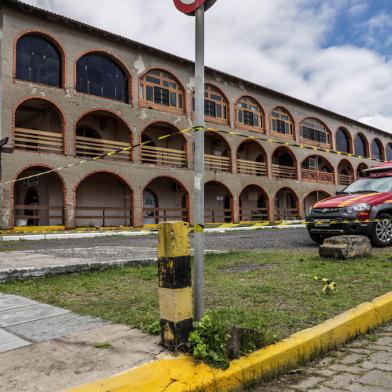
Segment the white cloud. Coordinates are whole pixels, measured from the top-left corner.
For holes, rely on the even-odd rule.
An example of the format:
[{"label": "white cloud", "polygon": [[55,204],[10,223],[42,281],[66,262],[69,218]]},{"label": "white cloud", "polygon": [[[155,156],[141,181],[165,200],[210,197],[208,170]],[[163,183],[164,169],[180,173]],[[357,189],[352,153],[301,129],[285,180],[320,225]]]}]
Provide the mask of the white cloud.
[{"label": "white cloud", "polygon": [[[333,31],[335,20],[342,11],[354,16],[364,12],[371,0],[277,0],[273,1],[261,0],[219,0],[206,15],[206,63],[211,66],[321,106],[372,125],[392,131],[392,61],[373,50],[360,48],[353,45],[327,46],[327,35]],[[88,0],[24,0],[30,3],[87,23],[188,58],[192,58],[194,49],[193,40],[194,29],[193,18],[180,14],[174,7],[171,0]],[[389,22],[383,18],[362,27],[365,31]]]}]

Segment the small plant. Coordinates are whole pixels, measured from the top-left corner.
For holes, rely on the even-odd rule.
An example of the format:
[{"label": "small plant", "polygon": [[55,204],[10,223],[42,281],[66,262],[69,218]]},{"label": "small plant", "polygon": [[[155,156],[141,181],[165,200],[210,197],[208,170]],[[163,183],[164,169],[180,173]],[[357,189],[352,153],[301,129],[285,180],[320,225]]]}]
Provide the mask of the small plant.
[{"label": "small plant", "polygon": [[96,342],[98,343],[94,343],[93,346],[98,349],[107,349],[112,348],[112,344],[108,342]]},{"label": "small plant", "polygon": [[231,338],[228,325],[216,316],[205,315],[201,320],[196,329],[189,335],[189,340],[194,357],[204,361],[211,366],[223,369],[227,369],[229,366],[228,349],[228,343]]},{"label": "small plant", "polygon": [[151,323],[146,325],[142,325],[142,329],[146,332],[152,335],[159,335],[161,331],[160,322],[161,321],[155,321]]}]

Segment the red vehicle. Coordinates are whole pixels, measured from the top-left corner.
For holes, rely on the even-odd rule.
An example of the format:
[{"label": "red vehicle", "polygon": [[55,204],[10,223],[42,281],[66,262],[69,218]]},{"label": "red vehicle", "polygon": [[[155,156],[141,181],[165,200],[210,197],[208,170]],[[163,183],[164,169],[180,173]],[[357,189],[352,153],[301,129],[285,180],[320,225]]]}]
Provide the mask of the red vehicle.
[{"label": "red vehicle", "polygon": [[369,237],[373,245],[381,247],[391,245],[392,243],[392,162],[387,162],[364,171],[365,177],[359,179],[347,187],[337,195],[323,200],[315,204],[311,209],[306,219],[308,232],[313,241],[321,244],[325,238],[336,235],[347,234],[356,234],[365,235]]}]

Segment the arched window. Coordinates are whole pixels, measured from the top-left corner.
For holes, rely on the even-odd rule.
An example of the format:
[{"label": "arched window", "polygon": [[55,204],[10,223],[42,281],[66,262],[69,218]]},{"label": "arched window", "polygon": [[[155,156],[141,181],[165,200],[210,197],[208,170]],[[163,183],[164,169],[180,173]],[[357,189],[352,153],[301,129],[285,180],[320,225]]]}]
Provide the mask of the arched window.
[{"label": "arched window", "polygon": [[360,134],[357,134],[355,141],[355,154],[364,157],[368,157],[368,152],[366,139],[365,139],[364,135]]},{"label": "arched window", "polygon": [[58,87],[62,87],[62,56],[56,46],[39,34],[28,34],[21,37],[16,44],[16,78],[22,80]]},{"label": "arched window", "polygon": [[289,113],[284,108],[278,107],[273,110],[272,114],[271,123],[271,127],[272,131],[286,135],[293,135],[294,131],[294,127],[293,122]]},{"label": "arched window", "polygon": [[382,143],[377,139],[374,139],[372,143],[372,159],[374,159],[382,161],[384,160],[384,156]]},{"label": "arched window", "polygon": [[76,72],[77,72],[76,79],[76,90],[80,92],[103,97],[127,103],[128,101],[128,76],[124,69],[110,58],[100,53],[90,53],[83,56],[77,61]]},{"label": "arched window", "polygon": [[336,137],[336,147],[337,151],[342,152],[349,153],[351,152],[350,139],[348,132],[345,128],[341,127],[337,130]]},{"label": "arched window", "polygon": [[312,118],[309,118],[304,120],[301,124],[300,131],[301,139],[302,139],[313,144],[331,145],[331,138],[330,133],[326,126],[316,119]]},{"label": "arched window", "polygon": [[140,89],[141,105],[145,107],[159,108],[166,107],[179,112],[183,112],[184,102],[184,95],[183,88],[173,76],[167,72],[156,69],[149,71],[141,78]]},{"label": "arched window", "polygon": [[245,126],[259,129],[263,129],[264,125],[263,116],[262,111],[257,101],[250,97],[243,97],[238,100],[236,107],[237,115],[237,120],[239,124],[243,124]]},{"label": "arched window", "polygon": [[[226,98],[219,89],[206,83],[205,88],[204,98],[205,96],[204,105],[204,109],[206,120],[216,121],[216,120],[227,123],[228,113],[228,103]],[[193,111],[195,111],[195,98],[194,96],[192,101],[193,107]]]},{"label": "arched window", "polygon": [[386,151],[387,161],[392,161],[392,144],[390,143],[388,143],[386,147]]}]

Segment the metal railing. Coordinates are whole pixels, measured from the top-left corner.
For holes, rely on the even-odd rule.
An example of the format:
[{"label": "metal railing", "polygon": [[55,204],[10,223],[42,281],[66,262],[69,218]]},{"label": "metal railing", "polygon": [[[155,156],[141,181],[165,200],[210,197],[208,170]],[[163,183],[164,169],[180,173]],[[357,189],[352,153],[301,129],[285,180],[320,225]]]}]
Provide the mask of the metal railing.
[{"label": "metal railing", "polygon": [[[99,206],[87,207],[77,206],[76,211],[75,220],[85,221],[89,221],[84,226],[95,226],[99,227],[123,225],[126,226],[132,226],[133,222],[132,209],[128,208],[120,207],[107,207]],[[111,221],[109,225],[108,223],[109,219]],[[83,212],[87,212],[87,214],[83,214]]]},{"label": "metal railing", "polygon": [[230,172],[231,170],[231,161],[229,157],[221,156],[209,155],[205,154],[204,159],[204,166],[206,170],[220,171],[225,172]]},{"label": "metal railing", "polygon": [[262,176],[266,176],[267,174],[266,164],[262,162],[258,162],[240,159],[237,159],[237,173],[242,174],[249,175]]},{"label": "metal railing", "polygon": [[335,183],[335,178],[334,173],[306,169],[302,169],[301,172],[301,176],[303,181],[322,183],[326,183],[333,184]]},{"label": "metal railing", "polygon": [[14,148],[21,149],[33,151],[62,154],[64,151],[64,138],[62,132],[55,132],[41,131],[23,128],[15,128],[14,141]]},{"label": "metal railing", "polygon": [[[129,146],[129,143],[122,142],[81,136],[76,136],[76,155],[81,156],[89,157],[93,157],[98,156],[104,153],[123,148]],[[111,157],[105,157],[105,159],[111,158],[116,159],[130,160],[132,154],[128,151],[122,151]]]},{"label": "metal railing", "polygon": [[286,166],[274,164],[272,164],[272,177],[277,178],[293,179],[297,179],[298,178],[297,171],[296,167],[290,166]]},{"label": "metal railing", "polygon": [[266,208],[240,208],[239,212],[240,214],[240,221],[267,221],[268,219],[268,209]]},{"label": "metal railing", "polygon": [[157,165],[163,165],[179,167],[187,167],[187,159],[186,152],[182,150],[158,147],[145,145],[141,147],[141,159],[142,163],[147,163]]},{"label": "metal railing", "polygon": [[339,185],[350,185],[354,180],[354,176],[352,175],[339,174],[338,177],[338,181]]}]

